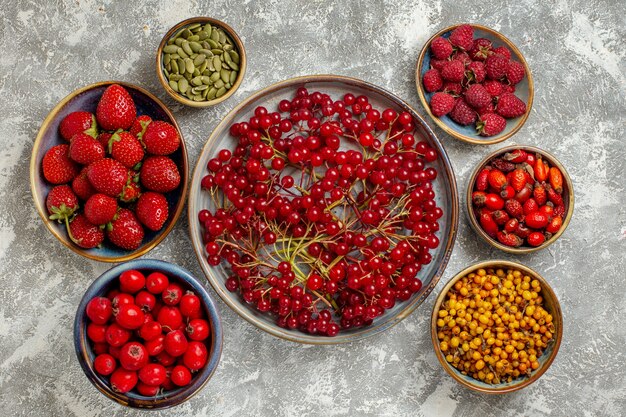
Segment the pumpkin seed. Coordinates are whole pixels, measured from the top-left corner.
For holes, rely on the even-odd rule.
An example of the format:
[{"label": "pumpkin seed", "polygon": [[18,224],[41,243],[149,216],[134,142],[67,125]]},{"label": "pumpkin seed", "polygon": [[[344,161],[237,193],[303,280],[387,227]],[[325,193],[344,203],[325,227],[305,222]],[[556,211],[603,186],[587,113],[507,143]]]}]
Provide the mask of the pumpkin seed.
[{"label": "pumpkin seed", "polygon": [[200,27],[201,25],[201,23],[194,23],[190,25],[187,28],[190,30],[192,30]]},{"label": "pumpkin seed", "polygon": [[218,79],[214,84],[214,87],[218,88],[218,89],[223,87],[225,83],[224,82],[222,79]]},{"label": "pumpkin seed", "polygon": [[228,64],[230,64],[232,61],[232,59],[229,53],[227,52],[226,51],[223,55],[223,61]]},{"label": "pumpkin seed", "polygon": [[215,41],[212,39],[208,39],[207,42],[210,46],[212,50],[214,48],[218,48],[222,45],[220,45]]},{"label": "pumpkin seed", "polygon": [[197,86],[201,85],[202,83],[201,76],[195,76],[191,81],[192,85]]},{"label": "pumpkin seed", "polygon": [[226,42],[226,36],[222,29],[218,29],[219,37],[219,41],[223,46]]},{"label": "pumpkin seed", "polygon": [[220,73],[216,72],[215,72],[211,74],[210,79],[213,82],[215,82],[219,80],[220,78]]},{"label": "pumpkin seed", "polygon": [[234,62],[230,61],[232,62],[227,63],[230,68],[237,71],[239,70],[239,65]]},{"label": "pumpkin seed", "polygon": [[203,31],[199,31],[197,35],[198,36],[198,40],[202,41],[208,38],[208,36],[207,32]]},{"label": "pumpkin seed", "polygon": [[170,73],[171,71],[171,64],[169,63],[164,65],[165,70],[169,71]]},{"label": "pumpkin seed", "polygon": [[228,52],[231,58],[234,63],[239,64],[240,62],[240,57],[237,51],[233,50]]},{"label": "pumpkin seed", "polygon": [[180,38],[176,38],[174,43],[179,47],[181,46],[184,40],[185,39]]},{"label": "pumpkin seed", "polygon": [[189,83],[188,83],[187,79],[184,78],[178,81],[178,90],[183,93],[186,92],[189,87]]},{"label": "pumpkin seed", "polygon": [[174,44],[175,40],[175,37],[171,37],[167,42],[168,45]]},{"label": "pumpkin seed", "polygon": [[177,51],[177,53],[180,57],[184,59],[189,57],[185,51],[182,47],[179,47]]},{"label": "pumpkin seed", "polygon": [[194,42],[199,41],[199,36],[196,34],[193,35],[186,39],[190,42]]},{"label": "pumpkin seed", "polygon": [[211,49],[211,48],[210,44],[206,41],[202,41],[201,44],[204,50],[205,49]]},{"label": "pumpkin seed", "polygon": [[206,60],[206,56],[203,54],[198,54],[193,61],[193,63],[195,66],[199,66]]},{"label": "pumpkin seed", "polygon": [[163,61],[164,65],[168,65],[169,64],[171,59],[171,55],[170,54],[166,54],[165,56],[164,54]]},{"label": "pumpkin seed", "polygon": [[237,78],[238,72],[236,71],[231,71],[230,75],[229,82],[233,86]]},{"label": "pumpkin seed", "polygon": [[168,77],[168,80],[170,75],[169,70],[165,69],[164,69],[164,73],[167,79]]},{"label": "pumpkin seed", "polygon": [[179,73],[179,69],[178,64],[176,60],[172,60],[171,63],[172,72],[177,74]]},{"label": "pumpkin seed", "polygon": [[179,70],[179,73],[182,74],[185,72],[185,63],[183,59],[181,58],[180,57],[177,61],[178,66]]},{"label": "pumpkin seed", "polygon": [[226,93],[226,89],[223,87],[217,90],[215,97],[218,98],[222,96]]},{"label": "pumpkin seed", "polygon": [[224,83],[228,83],[230,78],[230,71],[225,69],[223,69],[220,71],[221,79],[222,79]]},{"label": "pumpkin seed", "polygon": [[170,88],[175,91],[178,92],[178,83],[175,81],[170,80],[169,83]]},{"label": "pumpkin seed", "polygon": [[227,83],[223,86],[228,90],[232,87],[230,83]]},{"label": "pumpkin seed", "polygon": [[229,51],[233,49],[233,45],[229,44],[224,44],[223,46],[223,50],[225,51]]},{"label": "pumpkin seed", "polygon": [[212,27],[210,23],[208,23],[203,27],[203,31],[209,36],[211,35]]},{"label": "pumpkin seed", "polygon": [[194,87],[197,93],[198,92],[203,91],[209,88],[209,86],[207,85],[200,85],[196,87]]},{"label": "pumpkin seed", "polygon": [[204,72],[207,67],[208,63],[206,59],[205,59],[203,63],[202,63],[198,69],[199,72],[202,73]]},{"label": "pumpkin seed", "polygon": [[190,28],[185,28],[180,35],[186,39],[190,36],[192,36],[192,32],[188,29]]},{"label": "pumpkin seed", "polygon": [[222,62],[220,58],[216,56],[214,56],[212,60],[215,71],[220,71],[222,67]]},{"label": "pumpkin seed", "polygon": [[204,76],[208,76],[212,73],[208,70],[210,69],[204,69],[206,70],[202,72],[202,75]]},{"label": "pumpkin seed", "polygon": [[211,100],[215,98],[217,92],[217,88],[213,87],[208,91],[206,98],[208,99],[206,100]]},{"label": "pumpkin seed", "polygon": [[211,36],[210,37],[214,42],[218,42],[220,38],[219,32],[218,32],[217,28],[214,27],[212,30]]},{"label": "pumpkin seed", "polygon": [[190,43],[186,41],[182,43],[182,48],[187,55],[191,55],[193,54],[193,50],[191,48],[189,44]]},{"label": "pumpkin seed", "polygon": [[186,58],[185,61],[185,68],[187,72],[192,73],[194,73],[193,72],[195,68],[193,61],[189,58]]},{"label": "pumpkin seed", "polygon": [[200,74],[200,72],[198,68],[194,68],[193,74],[194,78],[195,76],[199,76]]},{"label": "pumpkin seed", "polygon": [[215,49],[211,49],[212,53],[215,55],[221,55],[223,52],[223,50],[218,48],[213,48]]},{"label": "pumpkin seed", "polygon": [[199,53],[199,52],[202,48],[202,46],[197,42],[190,42],[189,47],[190,45],[190,47],[194,53]]},{"label": "pumpkin seed", "polygon": [[206,89],[201,92],[203,98],[206,99],[208,91],[210,90]]},{"label": "pumpkin seed", "polygon": [[183,75],[177,74],[170,74],[169,79],[171,81],[177,81],[185,77],[181,76]]},{"label": "pumpkin seed", "polygon": [[202,76],[201,77],[201,82],[206,85],[210,85],[212,82],[210,78],[210,77],[204,75]]},{"label": "pumpkin seed", "polygon": [[211,50],[207,49],[200,49],[198,52],[205,55],[208,58],[212,57],[214,55]]},{"label": "pumpkin seed", "polygon": [[163,48],[163,51],[168,54],[172,53],[176,53],[178,49],[178,46],[170,44]]},{"label": "pumpkin seed", "polygon": [[178,59],[181,57],[176,53],[172,54],[169,54],[171,59],[173,60]]}]

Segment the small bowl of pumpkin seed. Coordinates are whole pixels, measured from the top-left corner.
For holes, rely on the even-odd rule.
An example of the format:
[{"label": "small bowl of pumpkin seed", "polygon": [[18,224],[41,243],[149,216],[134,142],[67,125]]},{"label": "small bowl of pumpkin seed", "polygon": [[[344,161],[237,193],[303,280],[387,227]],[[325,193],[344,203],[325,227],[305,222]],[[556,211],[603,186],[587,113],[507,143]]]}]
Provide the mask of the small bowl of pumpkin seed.
[{"label": "small bowl of pumpkin seed", "polygon": [[225,23],[209,17],[195,17],[183,21],[172,27],[162,39],[157,52],[156,66],[158,78],[168,94],[180,103],[194,107],[208,107],[224,101],[234,93],[241,83],[246,70],[246,56],[242,41],[233,29]]}]

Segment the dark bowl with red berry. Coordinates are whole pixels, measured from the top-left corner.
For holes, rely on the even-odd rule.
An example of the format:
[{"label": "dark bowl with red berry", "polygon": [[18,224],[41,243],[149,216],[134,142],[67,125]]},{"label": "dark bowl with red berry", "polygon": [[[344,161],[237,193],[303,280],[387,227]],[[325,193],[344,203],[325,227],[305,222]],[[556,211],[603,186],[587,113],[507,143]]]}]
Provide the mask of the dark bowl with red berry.
[{"label": "dark bowl with red berry", "polygon": [[120,264],[108,270],[94,281],[86,291],[77,310],[74,326],[74,340],[77,357],[87,378],[105,396],[125,406],[147,409],[164,409],[180,404],[198,393],[216,371],[221,355],[223,338],[220,316],[215,302],[198,279],[182,267],[161,260],[141,259]]},{"label": "dark bowl with red berry", "polygon": [[333,344],[355,341],[384,332],[411,314],[429,295],[447,266],[458,227],[458,204],[454,174],[443,146],[422,118],[402,100],[382,88],[357,79],[333,75],[311,75],[284,80],[259,91],[234,108],[213,131],[200,156],[194,172],[188,208],[191,239],[199,261],[211,285],[227,305],[249,322],[276,337],[300,343]]},{"label": "dark bowl with red berry", "polygon": [[188,166],[186,146],[180,129],[172,113],[158,98],[139,86],[117,81],[105,81],[82,87],[62,99],[50,112],[43,122],[33,145],[30,167],[30,183],[35,207],[48,230],[62,243],[76,253],[88,258],[104,262],[120,262],[141,256],[157,246],[170,232],[182,212],[187,191]]},{"label": "dark bowl with red berry", "polygon": [[474,24],[459,24],[440,30],[429,39],[421,51],[416,65],[416,85],[418,94],[426,111],[440,128],[455,138],[469,143],[486,145],[505,141],[519,131],[529,116],[532,107],[534,92],[533,79],[529,66],[518,48],[502,34],[490,28]]},{"label": "dark bowl with red berry", "polygon": [[466,200],[467,213],[470,223],[479,236],[491,245],[506,252],[516,254],[527,254],[543,249],[554,243],[564,233],[574,212],[574,194],[572,181],[568,173],[555,156],[544,150],[536,147],[520,145],[512,145],[493,152],[485,157],[473,171],[467,187]]}]

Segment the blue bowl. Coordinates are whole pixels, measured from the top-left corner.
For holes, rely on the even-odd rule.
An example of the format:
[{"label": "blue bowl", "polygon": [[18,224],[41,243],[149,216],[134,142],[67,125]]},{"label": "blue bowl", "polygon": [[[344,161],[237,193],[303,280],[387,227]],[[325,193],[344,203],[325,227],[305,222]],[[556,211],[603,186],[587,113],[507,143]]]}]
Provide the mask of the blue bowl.
[{"label": "blue bowl", "polygon": [[[51,233],[66,246],[75,252],[88,258],[104,262],[121,262],[141,256],[159,244],[173,228],[183,209],[188,185],[188,166],[186,146],[181,131],[172,114],[160,100],[142,88],[131,84],[115,81],[104,81],[87,86],[73,92],[58,103],[51,111],[44,121],[39,131],[33,147],[30,165],[30,176],[31,190],[37,211]],[[162,120],[170,123],[176,128],[181,139],[181,147],[170,156],[180,171],[181,183],[177,189],[166,194],[170,216],[161,230],[154,232],[144,227],[145,235],[141,246],[133,251],[124,250],[110,243],[106,239],[101,247],[90,249],[80,248],[70,240],[64,225],[48,219],[45,203],[47,194],[53,186],[45,180],[41,167],[41,163],[47,150],[56,145],[67,142],[59,134],[59,126],[64,117],[72,112],[81,110],[95,113],[99,99],[106,88],[112,84],[119,84],[128,90],[135,103],[138,115],[148,115],[154,120]]]},{"label": "blue bowl", "polygon": [[[86,376],[95,387],[107,397],[123,405],[136,408],[153,409],[159,409],[168,408],[179,404],[187,400],[197,393],[208,381],[216,370],[221,356],[223,340],[221,320],[215,302],[197,278],[181,267],[164,261],[148,259],[139,259],[120,264],[110,269],[97,278],[86,291],[79,305],[74,322],[74,338],[75,350],[80,364]],[[166,274],[170,280],[180,283],[183,288],[192,290],[201,300],[211,329],[210,340],[210,346],[207,363],[203,369],[195,375],[188,386],[161,393],[154,397],[143,396],[135,392],[117,393],[111,389],[108,379],[96,373],[93,367],[95,356],[91,348],[91,343],[87,337],[87,330],[88,320],[85,312],[87,304],[92,298],[105,295],[116,284],[119,276],[123,271],[135,269],[147,274],[156,271]]]},{"label": "blue bowl", "polygon": [[437,117],[431,113],[429,103],[433,93],[425,92],[422,81],[423,76],[430,68],[430,46],[433,40],[441,36],[447,39],[453,30],[460,25],[456,25],[443,29],[432,36],[426,43],[419,55],[416,70],[416,84],[419,97],[426,111],[439,127],[452,136],[460,140],[470,143],[488,145],[501,142],[511,137],[520,129],[527,119],[532,107],[534,92],[533,78],[529,66],[520,51],[511,41],[495,30],[479,25],[471,24],[474,30],[474,38],[487,38],[493,43],[494,47],[505,46],[511,51],[511,58],[521,62],[525,69],[526,76],[516,87],[515,95],[526,103],[526,114],[514,119],[508,119],[506,128],[498,135],[488,137],[478,136],[474,125],[463,126],[453,121],[448,115]]}]

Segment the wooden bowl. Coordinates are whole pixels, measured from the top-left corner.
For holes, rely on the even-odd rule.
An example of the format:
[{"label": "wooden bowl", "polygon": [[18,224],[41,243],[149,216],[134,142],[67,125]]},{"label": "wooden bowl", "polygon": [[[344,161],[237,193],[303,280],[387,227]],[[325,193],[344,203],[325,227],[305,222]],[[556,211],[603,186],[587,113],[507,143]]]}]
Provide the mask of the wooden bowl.
[{"label": "wooden bowl", "polygon": [[[182,403],[198,393],[211,377],[217,368],[222,353],[223,336],[220,316],[215,302],[202,283],[188,271],[181,267],[161,260],[141,259],[117,265],[104,273],[94,281],[84,294],[77,310],[74,325],[74,338],[75,350],[80,364],[89,381],[105,396],[125,406],[136,408],[151,409],[159,409],[168,408]],[[210,344],[206,365],[194,375],[189,385],[169,391],[163,392],[154,397],[147,397],[132,391],[127,393],[119,393],[112,390],[107,377],[102,376],[95,372],[93,365],[95,355],[87,336],[88,319],[85,312],[87,305],[92,298],[99,296],[104,296],[114,287],[118,287],[120,273],[133,269],[139,270],[146,275],[157,270],[167,276],[171,282],[178,282],[184,290],[192,290],[201,300],[206,318],[210,326]]]},{"label": "wooden bowl", "polygon": [[[476,167],[472,173],[467,186],[466,197],[466,203],[467,215],[472,227],[480,237],[492,246],[508,253],[517,254],[528,254],[546,248],[557,240],[563,233],[567,227],[573,214],[574,208],[574,199],[573,184],[571,178],[561,163],[550,153],[537,147],[520,145],[512,145],[497,150],[486,156]],[[483,230],[475,216],[472,203],[472,196],[473,186],[479,173],[486,164],[493,158],[516,149],[522,149],[533,154],[539,154],[548,161],[551,166],[556,166],[561,172],[564,178],[563,191],[562,195],[566,209],[566,213],[560,230],[538,247],[525,246],[517,247],[517,248],[504,245],[490,236]]]},{"label": "wooden bowl", "polygon": [[520,62],[525,68],[526,76],[516,87],[515,95],[526,103],[526,113],[518,118],[507,120],[507,126],[500,134],[489,137],[484,137],[477,134],[474,125],[462,126],[453,121],[448,115],[437,117],[432,114],[429,103],[433,93],[429,93],[424,90],[422,79],[424,73],[430,69],[430,46],[433,40],[441,36],[448,38],[453,30],[461,24],[457,24],[441,30],[433,35],[426,43],[421,51],[417,62],[415,75],[418,95],[426,111],[436,124],[447,133],[455,138],[469,143],[485,145],[494,144],[507,140],[520,130],[530,114],[532,106],[534,93],[534,85],[531,71],[523,55],[513,43],[502,34],[490,28],[481,25],[471,24],[474,30],[474,38],[486,38],[492,41],[495,47],[506,46],[511,52],[512,58]]},{"label": "wooden bowl", "polygon": [[[50,232],[62,243],[76,253],[93,260],[104,262],[120,262],[132,259],[143,255],[158,245],[171,231],[183,211],[188,185],[188,166],[186,146],[180,129],[173,115],[160,100],[144,89],[132,84],[116,81],[103,81],[83,87],[73,92],[60,101],[50,112],[42,124],[34,143],[30,164],[30,185],[35,206],[42,220]],[[106,241],[100,248],[86,249],[80,248],[69,239],[64,225],[48,219],[46,205],[46,197],[52,186],[43,177],[41,163],[46,151],[56,144],[67,143],[59,134],[59,124],[68,113],[81,110],[95,113],[98,102],[105,89],[112,84],[118,84],[127,89],[135,103],[138,116],[145,114],[156,120],[161,120],[171,123],[176,129],[181,139],[181,147],[170,156],[177,165],[181,176],[181,185],[175,190],[166,194],[170,216],[162,229],[156,232],[145,229],[144,239],[140,247],[133,251],[123,250]]]},{"label": "wooden bowl", "polygon": [[[442,289],[435,302],[431,318],[431,338],[436,355],[439,362],[446,372],[460,384],[473,390],[489,394],[501,394],[513,392],[527,387],[539,379],[551,365],[557,354],[563,337],[563,319],[560,304],[553,290],[545,279],[538,273],[525,265],[515,262],[500,260],[492,260],[478,263],[470,266],[456,274]],[[540,365],[538,369],[533,371],[529,377],[516,379],[508,383],[488,384],[463,374],[453,366],[447,362],[440,348],[437,333],[437,322],[439,310],[448,292],[456,282],[468,274],[481,268],[485,269],[492,268],[510,268],[519,269],[525,274],[539,281],[542,289],[541,293],[544,300],[544,307],[553,317],[553,323],[555,328],[553,340],[538,358]]]},{"label": "wooden bowl", "polygon": [[[352,342],[384,332],[411,314],[431,293],[444,271],[451,254],[458,227],[458,200],[455,179],[451,164],[443,147],[430,128],[415,110],[393,94],[379,87],[357,79],[334,75],[313,75],[293,78],[273,84],[255,93],[239,104],[222,120],[212,133],[201,152],[194,170],[188,208],[190,234],[197,258],[213,288],[228,306],[253,325],[277,337],[294,342],[319,345]],[[273,317],[260,313],[237,294],[226,289],[225,281],[230,274],[223,263],[215,267],[208,263],[203,240],[203,232],[197,217],[201,209],[215,209],[205,191],[201,191],[201,180],[207,173],[207,162],[222,149],[234,149],[238,141],[229,132],[230,124],[251,118],[256,107],[261,105],[274,109],[282,99],[292,98],[299,87],[305,87],[311,91],[320,90],[336,99],[349,92],[355,95],[366,94],[375,108],[392,108],[399,112],[408,111],[415,120],[415,135],[418,140],[426,140],[440,155],[433,165],[439,173],[433,184],[437,205],[444,210],[444,215],[439,219],[440,229],[437,233],[441,243],[438,248],[432,251],[432,262],[423,266],[418,276],[423,281],[423,287],[406,302],[400,302],[380,316],[370,326],[345,330],[334,337],[307,334],[299,331],[278,327]]]},{"label": "wooden bowl", "polygon": [[[245,49],[242,41],[234,29],[227,24],[219,20],[208,17],[195,17],[181,21],[170,29],[162,39],[157,50],[156,59],[156,73],[161,84],[167,93],[175,100],[185,105],[197,108],[209,107],[219,103],[229,98],[239,87],[244,77],[247,63]],[[204,24],[208,23],[221,28],[230,36],[234,43],[240,56],[240,70],[235,82],[229,90],[222,96],[209,101],[194,101],[173,90],[170,86],[164,73],[163,56],[163,48],[166,46],[169,39],[185,27],[197,23]]]}]

